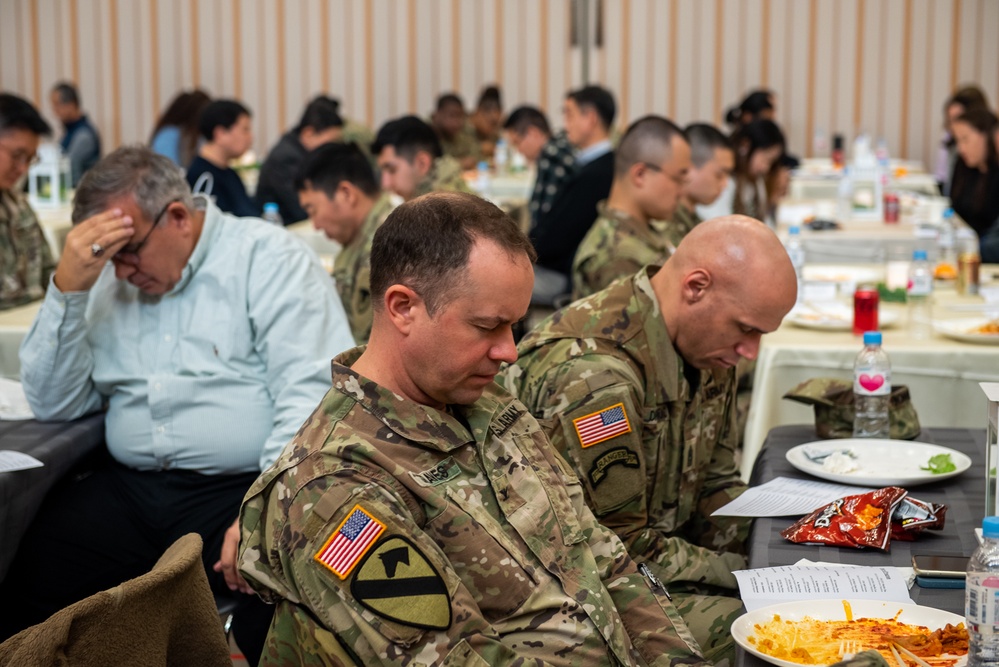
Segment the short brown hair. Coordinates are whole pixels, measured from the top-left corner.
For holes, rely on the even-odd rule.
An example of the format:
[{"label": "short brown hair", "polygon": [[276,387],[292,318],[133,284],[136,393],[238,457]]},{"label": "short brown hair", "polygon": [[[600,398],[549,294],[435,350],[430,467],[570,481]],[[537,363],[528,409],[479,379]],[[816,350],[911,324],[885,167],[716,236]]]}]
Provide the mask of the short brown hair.
[{"label": "short brown hair", "polygon": [[512,256],[523,256],[535,262],[536,254],[530,242],[512,218],[491,203],[475,195],[453,192],[439,192],[425,195],[403,204],[394,210],[375,234],[372,245],[370,282],[374,308],[380,309],[385,292],[393,284],[403,284],[417,292],[424,301],[431,316],[453,298],[457,287],[461,286],[473,246],[479,238],[492,241]]}]

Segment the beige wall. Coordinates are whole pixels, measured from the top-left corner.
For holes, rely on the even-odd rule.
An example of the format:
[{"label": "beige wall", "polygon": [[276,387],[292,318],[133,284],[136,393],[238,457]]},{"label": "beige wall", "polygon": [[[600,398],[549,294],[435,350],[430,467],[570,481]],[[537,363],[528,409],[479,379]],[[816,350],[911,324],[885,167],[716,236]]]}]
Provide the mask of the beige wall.
[{"label": "beige wall", "polygon": [[[346,114],[374,125],[402,112],[428,113],[439,90],[457,89],[471,105],[481,84],[496,81],[503,86],[506,106],[533,101],[557,115],[563,91],[580,83],[580,54],[569,45],[571,0],[0,0],[0,89],[19,93],[48,109],[47,92],[56,79],[69,78],[79,82],[86,109],[97,122],[108,146],[146,139],[158,113],[180,87],[202,86],[214,95],[241,97],[254,111],[257,153],[263,153],[296,118],[308,97],[322,90],[342,98]],[[612,88],[619,98],[622,123],[646,113],[664,113],[681,123],[720,120],[724,109],[752,87],[767,86],[778,93],[778,116],[796,153],[810,155],[814,130],[853,132],[858,127],[887,139],[893,154],[932,162],[939,136],[942,101],[956,83],[977,82],[994,103],[999,99],[999,0],[603,0],[604,46],[592,56],[591,78]]]}]

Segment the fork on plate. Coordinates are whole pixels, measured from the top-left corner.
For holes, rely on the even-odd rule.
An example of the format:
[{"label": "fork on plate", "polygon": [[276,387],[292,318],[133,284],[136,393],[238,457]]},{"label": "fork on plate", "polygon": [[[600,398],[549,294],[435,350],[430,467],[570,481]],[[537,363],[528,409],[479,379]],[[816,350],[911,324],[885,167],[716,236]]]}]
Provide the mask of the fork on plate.
[{"label": "fork on plate", "polygon": [[839,647],[838,653],[840,660],[848,660],[854,657],[858,653],[862,651],[863,649],[859,641],[855,640],[841,640]]}]

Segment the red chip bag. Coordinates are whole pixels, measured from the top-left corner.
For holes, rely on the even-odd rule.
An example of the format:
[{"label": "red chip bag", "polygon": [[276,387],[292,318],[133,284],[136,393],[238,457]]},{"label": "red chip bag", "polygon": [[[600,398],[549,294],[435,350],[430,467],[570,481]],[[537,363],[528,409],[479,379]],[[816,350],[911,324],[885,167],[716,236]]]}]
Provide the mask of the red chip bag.
[{"label": "red chip bag", "polygon": [[783,531],[781,535],[792,542],[825,544],[858,548],[871,547],[887,551],[891,532],[891,517],[897,505],[906,496],[907,491],[899,487],[886,487],[874,491],[841,498],[815,511]]},{"label": "red chip bag", "polygon": [[933,530],[942,530],[944,526],[947,506],[920,500],[907,496],[898,505],[892,515],[892,521],[891,540],[898,539],[904,541],[914,541],[919,533],[926,529]]}]

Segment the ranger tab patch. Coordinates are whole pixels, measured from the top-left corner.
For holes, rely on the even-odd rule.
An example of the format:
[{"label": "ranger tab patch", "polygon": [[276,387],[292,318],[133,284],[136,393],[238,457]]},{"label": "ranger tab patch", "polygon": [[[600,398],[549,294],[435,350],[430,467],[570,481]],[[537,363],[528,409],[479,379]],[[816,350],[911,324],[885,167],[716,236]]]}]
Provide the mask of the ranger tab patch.
[{"label": "ranger tab patch", "polygon": [[579,438],[581,446],[585,448],[610,439],[620,435],[628,433],[632,430],[622,402],[602,410],[573,420],[573,424]]},{"label": "ranger tab patch", "polygon": [[350,591],[356,601],[371,611],[385,618],[413,627],[441,630],[450,628],[452,617],[451,601],[444,580],[417,546],[407,538],[400,535],[390,535],[383,540],[364,558],[351,582]]},{"label": "ranger tab patch", "polygon": [[370,548],[385,529],[385,525],[376,519],[358,503],[313,558],[329,569],[341,579],[345,579],[356,564]]}]

